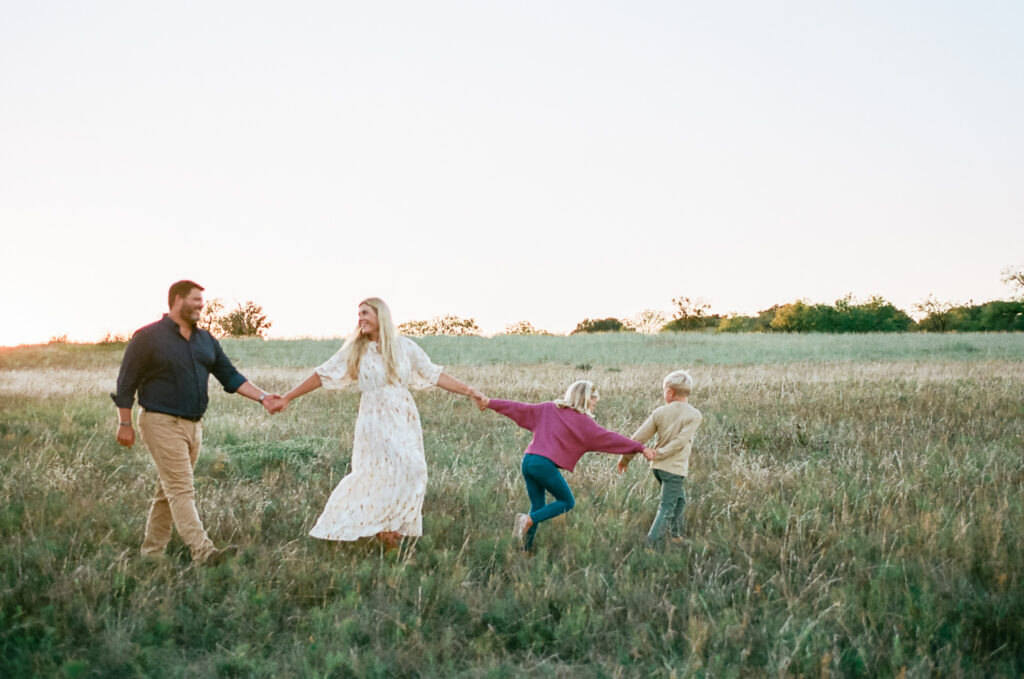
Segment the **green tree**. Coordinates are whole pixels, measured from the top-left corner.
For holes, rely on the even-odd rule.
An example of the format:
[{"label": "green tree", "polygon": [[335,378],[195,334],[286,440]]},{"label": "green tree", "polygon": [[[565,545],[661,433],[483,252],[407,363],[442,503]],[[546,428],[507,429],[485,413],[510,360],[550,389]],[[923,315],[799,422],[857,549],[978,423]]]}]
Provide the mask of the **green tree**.
[{"label": "green tree", "polygon": [[612,317],[601,319],[585,319],[577,324],[576,328],[569,334],[607,332],[632,332],[621,320]]},{"label": "green tree", "polygon": [[812,305],[802,299],[778,308],[770,325],[772,330],[784,332],[812,332],[835,333],[862,332],[892,332],[905,331],[913,326],[913,321],[907,314],[879,296],[874,296],[862,303],[857,303],[850,293],[844,297],[836,300],[834,305],[820,304]]},{"label": "green tree", "polygon": [[252,301],[237,304],[236,308],[216,319],[216,323],[224,337],[256,337],[265,338],[265,334],[272,324],[269,320],[262,307]]},{"label": "green tree", "polygon": [[1019,331],[1024,330],[1024,301],[991,301],[982,306],[979,319],[979,324],[982,330],[989,331]]},{"label": "green tree", "polygon": [[779,307],[776,305],[764,310],[760,311],[757,316],[732,315],[722,318],[721,322],[717,328],[717,332],[727,332],[731,333],[750,332],[766,332],[771,330],[771,324]]},{"label": "green tree", "polygon": [[787,332],[812,332],[818,329],[817,317],[819,311],[802,299],[795,302],[779,306],[769,327],[774,331]]},{"label": "green tree", "polygon": [[661,331],[666,332],[686,331],[717,327],[723,318],[719,315],[710,313],[710,304],[698,298],[681,297],[671,299],[675,307],[672,320],[663,326]]},{"label": "green tree", "polygon": [[952,320],[950,312],[953,307],[953,303],[938,301],[931,292],[925,299],[915,304],[914,309],[923,315],[917,325],[920,330],[935,332],[944,332],[952,329],[951,327]]}]

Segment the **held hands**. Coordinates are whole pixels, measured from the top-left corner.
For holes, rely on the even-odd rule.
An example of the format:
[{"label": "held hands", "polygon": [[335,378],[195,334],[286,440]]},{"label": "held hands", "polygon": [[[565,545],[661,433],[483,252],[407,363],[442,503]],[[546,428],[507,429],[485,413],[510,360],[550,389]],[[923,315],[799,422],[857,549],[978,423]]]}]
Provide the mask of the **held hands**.
[{"label": "held hands", "polygon": [[289,402],[281,396],[275,393],[276,394],[269,394],[263,399],[262,404],[269,414],[273,415],[281,412],[286,409]]},{"label": "held hands", "polygon": [[474,387],[470,387],[468,395],[475,403],[479,410],[485,410],[489,403],[490,399],[477,389]]},{"label": "held hands", "polygon": [[[627,469],[635,454],[621,456],[616,466],[616,470],[619,474],[623,474]],[[642,452],[643,456],[649,461],[653,461],[656,457],[657,451],[649,447],[645,446]]]}]

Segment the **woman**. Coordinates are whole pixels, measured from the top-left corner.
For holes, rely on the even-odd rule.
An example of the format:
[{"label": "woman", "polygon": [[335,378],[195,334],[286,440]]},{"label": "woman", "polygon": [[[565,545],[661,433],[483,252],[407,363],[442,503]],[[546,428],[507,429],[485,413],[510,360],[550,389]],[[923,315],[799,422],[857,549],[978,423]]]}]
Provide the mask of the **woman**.
[{"label": "woman", "polygon": [[376,535],[390,548],[396,547],[401,537],[422,535],[422,505],[426,489],[427,475],[420,418],[409,388],[420,389],[435,385],[453,393],[469,395],[470,387],[444,373],[442,367],[432,363],[423,350],[411,340],[397,334],[388,306],[379,298],[369,298],[360,303],[358,310],[358,327],[335,355],[316,369],[312,375],[283,396],[275,411],[283,410],[293,400],[322,386],[327,389],[339,389],[355,382],[362,393],[355,429],[350,472],[335,488],[310,534],[319,539],[346,541]]},{"label": "woman", "polygon": [[[586,451],[596,451],[623,455],[640,452],[650,460],[655,452],[638,442],[600,427],[592,418],[599,396],[591,381],[578,380],[568,388],[563,399],[537,404],[490,399],[474,388],[470,393],[480,410],[489,408],[507,417],[534,434],[524,454],[521,468],[531,505],[530,514],[517,514],[514,526],[515,535],[524,542],[523,549],[530,552],[538,524],[570,511],[575,505],[573,494],[559,469],[571,471]],[[545,493],[550,493],[555,500],[547,504]]]}]

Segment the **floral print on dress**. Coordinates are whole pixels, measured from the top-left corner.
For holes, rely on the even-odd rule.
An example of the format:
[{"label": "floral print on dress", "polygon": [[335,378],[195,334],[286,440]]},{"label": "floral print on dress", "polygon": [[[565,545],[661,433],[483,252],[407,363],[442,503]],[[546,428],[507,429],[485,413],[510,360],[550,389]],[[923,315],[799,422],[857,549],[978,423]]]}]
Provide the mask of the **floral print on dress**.
[{"label": "floral print on dress", "polygon": [[[310,535],[320,539],[347,541],[375,535],[382,531],[394,531],[405,536],[422,536],[422,506],[426,488],[427,474],[420,417],[409,389],[422,389],[435,385],[444,368],[432,363],[424,351],[411,339],[400,337],[395,348],[399,385],[388,384],[384,364],[376,342],[370,342],[361,360],[357,383],[361,396],[355,428],[350,473],[342,479],[329,498]],[[346,376],[349,347],[342,347],[331,359],[315,369],[325,389],[342,389],[354,381]]]}]

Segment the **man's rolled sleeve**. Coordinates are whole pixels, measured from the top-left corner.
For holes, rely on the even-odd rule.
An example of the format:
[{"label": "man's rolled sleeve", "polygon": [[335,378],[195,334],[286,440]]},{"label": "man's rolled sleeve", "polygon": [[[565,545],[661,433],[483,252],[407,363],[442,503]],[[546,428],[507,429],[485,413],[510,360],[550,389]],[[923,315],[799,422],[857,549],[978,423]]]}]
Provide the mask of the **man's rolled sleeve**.
[{"label": "man's rolled sleeve", "polygon": [[236,392],[240,386],[246,382],[247,380],[233,365],[223,351],[218,341],[214,339],[215,360],[211,372],[222,385],[225,392],[232,394]]}]

